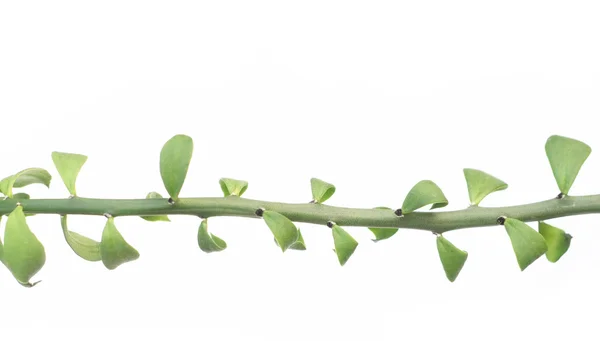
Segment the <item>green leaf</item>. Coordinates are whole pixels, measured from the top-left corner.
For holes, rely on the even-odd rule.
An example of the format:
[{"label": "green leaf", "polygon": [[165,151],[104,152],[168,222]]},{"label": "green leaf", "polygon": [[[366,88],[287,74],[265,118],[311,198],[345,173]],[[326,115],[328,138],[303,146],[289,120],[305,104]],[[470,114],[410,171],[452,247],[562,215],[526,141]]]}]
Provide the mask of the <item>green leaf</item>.
[{"label": "green leaf", "polygon": [[233,195],[240,197],[246,191],[248,187],[248,181],[239,180],[228,178],[222,178],[218,181],[225,197]]},{"label": "green leaf", "polygon": [[[2,242],[2,238],[0,238],[0,263],[1,261],[4,265],[3,257],[4,251],[3,243]],[[0,222],[2,219],[2,215],[0,215]]]},{"label": "green leaf", "polygon": [[521,271],[525,270],[530,265],[548,250],[544,237],[533,228],[519,220],[511,218],[506,218],[504,225],[510,240]]},{"label": "green leaf", "polygon": [[[300,229],[298,229],[298,237],[297,241],[292,244],[288,249],[303,251],[306,250],[306,246],[302,235]],[[276,239],[274,237],[274,241],[277,246],[279,246],[279,245]]]},{"label": "green leaf", "polygon": [[433,204],[431,209],[439,208],[447,206],[448,201],[439,187],[433,182],[429,180],[422,180],[415,185],[410,191],[406,197],[402,206],[402,213],[407,214],[427,205]]},{"label": "green leaf", "polygon": [[[390,238],[398,232],[398,228],[377,228],[369,227],[368,229],[374,234],[375,238],[376,239],[372,239],[373,242],[376,242]],[[385,207],[377,207],[374,209],[379,209],[392,210],[391,208]]]},{"label": "green leaf", "polygon": [[135,260],[139,258],[139,254],[137,250],[127,243],[115,226],[114,221],[114,217],[110,216],[108,219],[103,231],[100,247],[101,257],[103,263],[107,269],[112,270],[125,263]]},{"label": "green leaf", "polygon": [[447,277],[450,282],[454,282],[457,277],[462,269],[466,261],[468,256],[467,252],[459,249],[451,243],[445,238],[441,235],[438,235],[437,240],[437,247],[440,260],[442,264]]},{"label": "green leaf", "polygon": [[173,200],[177,200],[185,180],[193,152],[193,141],[191,137],[184,135],[176,135],[168,140],[163,147],[160,154],[160,171],[163,182],[168,193]]},{"label": "green leaf", "polygon": [[337,255],[339,262],[341,266],[345,265],[345,264],[354,252],[357,246],[358,246],[358,242],[347,232],[336,224],[332,225],[332,233],[334,241],[335,248],[334,250]]},{"label": "green leaf", "polygon": [[487,195],[493,192],[506,189],[509,186],[501,180],[485,172],[475,169],[465,168],[463,170],[467,185],[471,205],[477,206]]},{"label": "green leaf", "polygon": [[[160,221],[170,222],[170,220],[167,215],[161,215],[157,216],[140,216],[142,219],[153,222]],[[156,192],[151,192],[147,194],[146,199],[164,198],[162,196],[162,195]]]},{"label": "green leaf", "polygon": [[198,232],[198,236],[197,237],[199,246],[201,250],[207,253],[216,252],[226,249],[227,245],[225,241],[214,235],[208,232],[207,225],[207,219],[202,219]]},{"label": "green leaf", "polygon": [[311,178],[311,186],[313,199],[315,203],[323,203],[328,199],[334,194],[336,189],[335,186],[322,180],[315,178]]},{"label": "green leaf", "polygon": [[277,244],[282,250],[283,253],[294,244],[298,240],[299,236],[299,231],[292,221],[283,215],[277,212],[268,210],[263,212],[263,218],[265,222],[272,232],[276,240]]},{"label": "green leaf", "polygon": [[561,193],[567,195],[579,172],[583,164],[591,153],[591,148],[586,144],[578,140],[556,135],[549,137],[545,145],[546,154],[550,163],[556,181]]},{"label": "green leaf", "polygon": [[5,178],[0,181],[0,192],[11,198],[13,197],[13,188],[17,188],[24,187],[31,184],[42,184],[49,188],[52,176],[45,170],[40,168],[28,168]]},{"label": "green leaf", "polygon": [[62,214],[61,219],[61,225],[65,239],[68,244],[71,248],[77,255],[85,260],[93,262],[98,261],[102,259],[100,247],[100,243],[94,240],[75,232],[68,230],[67,223],[67,216]]},{"label": "green leaf", "polygon": [[39,282],[31,283],[30,280],[45,264],[46,258],[44,247],[27,225],[22,206],[17,206],[10,214],[6,223],[4,239],[3,262],[13,275],[18,282],[24,286],[31,287]]},{"label": "green leaf", "polygon": [[540,220],[538,227],[539,232],[545,240],[548,247],[546,254],[547,259],[551,262],[556,262],[566,253],[570,246],[572,236],[561,229],[548,224]]},{"label": "green leaf", "polygon": [[51,154],[53,162],[67,189],[72,196],[76,196],[76,181],[80,170],[89,157],[80,154],[57,152],[56,151]]}]

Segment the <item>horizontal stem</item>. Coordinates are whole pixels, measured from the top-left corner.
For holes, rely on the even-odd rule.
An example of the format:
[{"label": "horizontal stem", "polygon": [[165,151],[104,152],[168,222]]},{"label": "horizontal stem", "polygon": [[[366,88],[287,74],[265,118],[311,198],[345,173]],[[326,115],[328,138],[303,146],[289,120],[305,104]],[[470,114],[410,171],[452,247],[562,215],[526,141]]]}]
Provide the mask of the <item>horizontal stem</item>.
[{"label": "horizontal stem", "polygon": [[[347,208],[311,203],[291,204],[253,200],[234,196],[213,198],[180,198],[175,204],[170,204],[167,199],[97,199],[77,197],[66,199],[31,199],[19,201],[26,213],[38,214],[83,215],[103,215],[107,213],[113,216],[180,215],[193,215],[207,218],[217,216],[257,217],[255,212],[259,208],[276,211],[286,216],[293,221],[324,225],[331,220],[341,226],[356,226],[418,229],[439,233],[466,228],[498,225],[497,218],[503,216],[518,219],[525,222],[545,220],[560,217],[585,214],[600,213],[600,195],[589,196],[567,196],[561,199],[556,198],[531,204],[503,207],[484,207],[472,206],[463,210],[415,212],[399,217],[391,210]],[[17,206],[17,199],[7,199],[0,202],[0,215],[8,214]]]}]

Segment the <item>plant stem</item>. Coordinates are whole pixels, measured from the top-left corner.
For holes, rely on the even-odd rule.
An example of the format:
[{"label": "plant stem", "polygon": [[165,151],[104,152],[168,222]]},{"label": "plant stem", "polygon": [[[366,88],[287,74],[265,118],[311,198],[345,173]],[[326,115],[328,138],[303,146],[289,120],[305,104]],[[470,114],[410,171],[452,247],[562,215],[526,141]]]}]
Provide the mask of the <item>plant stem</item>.
[{"label": "plant stem", "polygon": [[[342,226],[383,227],[417,229],[439,233],[466,228],[498,225],[497,218],[503,216],[518,219],[525,222],[545,220],[565,216],[600,213],[600,194],[588,196],[567,196],[561,199],[556,198],[535,203],[504,207],[486,207],[472,206],[463,210],[414,212],[401,217],[396,216],[392,210],[347,208],[311,203],[291,204],[253,200],[234,196],[213,198],[181,198],[174,204],[170,204],[167,199],[97,199],[77,197],[66,199],[38,199],[20,200],[25,212],[34,214],[85,215],[103,215],[107,213],[113,216],[168,215],[192,215],[206,218],[217,216],[234,216],[258,218],[254,212],[259,208],[277,211],[293,221],[325,225],[330,220]],[[7,199],[0,202],[0,214],[9,214],[16,207],[17,199]]]}]

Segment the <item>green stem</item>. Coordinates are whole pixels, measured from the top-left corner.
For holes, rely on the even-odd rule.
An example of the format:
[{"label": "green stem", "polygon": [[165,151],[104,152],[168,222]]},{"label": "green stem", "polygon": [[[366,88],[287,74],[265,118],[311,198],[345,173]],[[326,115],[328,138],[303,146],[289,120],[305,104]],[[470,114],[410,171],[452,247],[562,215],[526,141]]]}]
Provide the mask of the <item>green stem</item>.
[{"label": "green stem", "polygon": [[[556,198],[531,204],[503,207],[484,207],[472,206],[466,209],[453,211],[441,211],[413,212],[401,217],[396,216],[392,210],[347,208],[311,203],[291,204],[253,200],[234,196],[214,198],[181,198],[174,204],[170,204],[167,199],[97,199],[77,197],[66,199],[40,199],[20,200],[25,212],[36,214],[103,215],[107,213],[114,216],[169,215],[192,215],[206,218],[216,216],[233,216],[257,218],[255,213],[258,208],[277,211],[293,221],[325,225],[329,221],[333,221],[342,226],[384,227],[418,229],[439,233],[466,228],[498,225],[497,218],[503,216],[518,219],[525,222],[545,220],[560,217],[585,214],[600,213],[600,195],[568,196],[561,199]],[[0,202],[0,214],[9,214],[16,206],[17,200],[7,199]]]}]

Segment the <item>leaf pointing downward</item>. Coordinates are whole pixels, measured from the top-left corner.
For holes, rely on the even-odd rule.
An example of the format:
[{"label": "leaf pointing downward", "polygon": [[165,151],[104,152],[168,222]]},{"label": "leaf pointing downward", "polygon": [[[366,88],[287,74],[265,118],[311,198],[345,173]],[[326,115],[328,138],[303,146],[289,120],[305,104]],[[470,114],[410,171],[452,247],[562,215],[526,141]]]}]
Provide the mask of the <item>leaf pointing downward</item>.
[{"label": "leaf pointing downward", "polygon": [[437,238],[437,247],[439,256],[445,272],[447,277],[450,282],[454,282],[457,277],[462,269],[468,257],[468,253],[465,251],[459,249],[451,243],[445,238],[441,234]]},{"label": "leaf pointing downward", "polygon": [[67,216],[63,215],[61,218],[61,225],[65,239],[70,247],[77,255],[85,260],[93,262],[98,261],[102,259],[100,248],[100,243],[94,240],[75,232],[68,230],[67,223]]},{"label": "leaf pointing downward", "polygon": [[198,236],[197,237],[199,246],[201,250],[207,253],[216,252],[226,249],[227,245],[223,240],[216,236],[208,232],[207,219],[202,219],[198,232]]},{"label": "leaf pointing downward", "polygon": [[427,180],[422,180],[413,187],[407,195],[402,206],[402,213],[407,214],[427,205],[433,204],[431,209],[439,208],[447,206],[448,201],[441,190],[433,181]]},{"label": "leaf pointing downward", "polygon": [[358,242],[346,231],[336,224],[332,225],[332,234],[334,241],[335,248],[334,251],[336,252],[340,265],[343,266],[347,262],[354,252],[358,245]]},{"label": "leaf pointing downward", "polygon": [[544,238],[548,247],[546,254],[547,259],[551,262],[556,262],[568,251],[571,242],[572,236],[561,229],[548,224],[540,220],[538,227],[539,232]]},{"label": "leaf pointing downward", "polygon": [[76,181],[80,170],[87,160],[88,158],[87,156],[79,154],[68,153],[58,152],[54,151],[51,155],[55,166],[65,185],[69,192],[72,196],[76,196]]},{"label": "leaf pointing downward", "polygon": [[297,228],[290,219],[279,213],[274,211],[267,211],[269,210],[263,212],[263,218],[265,222],[268,226],[272,232],[276,240],[277,244],[282,250],[284,252],[292,245],[298,240],[299,232]]},{"label": "leaf pointing downward", "polygon": [[467,185],[471,205],[477,205],[489,194],[493,192],[506,189],[509,186],[501,180],[489,174],[479,170],[467,168],[463,169],[463,170]]},{"label": "leaf pointing downward", "polygon": [[556,135],[549,137],[545,145],[545,150],[558,186],[561,192],[566,195],[569,191],[577,176],[583,164],[591,153],[591,148],[586,144],[578,140]]},{"label": "leaf pointing downward", "polygon": [[103,231],[100,247],[102,261],[107,269],[112,270],[125,263],[135,260],[139,258],[139,254],[137,250],[127,243],[115,226],[114,221],[114,217],[110,216],[108,219]]},{"label": "leaf pointing downward", "polygon": [[546,243],[543,236],[528,225],[519,220],[507,217],[504,223],[505,229],[511,241],[511,243],[521,271],[525,270],[530,265],[548,250]]}]

